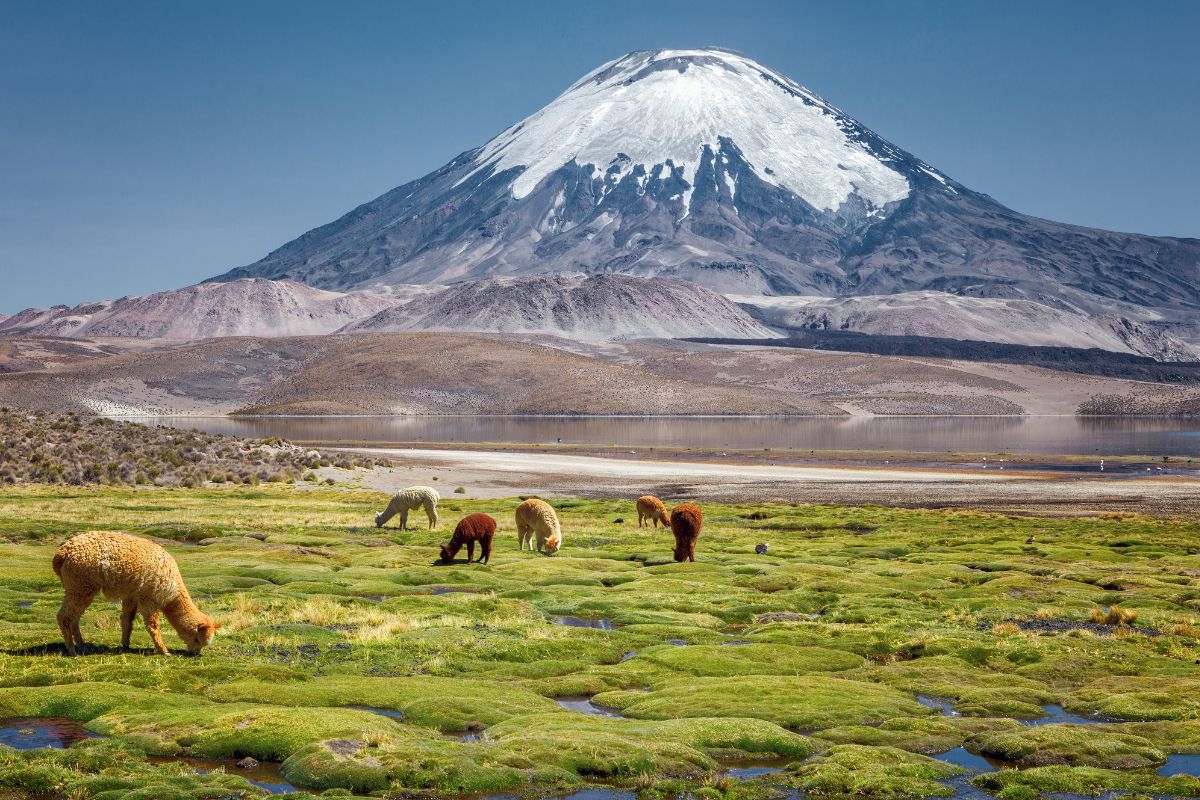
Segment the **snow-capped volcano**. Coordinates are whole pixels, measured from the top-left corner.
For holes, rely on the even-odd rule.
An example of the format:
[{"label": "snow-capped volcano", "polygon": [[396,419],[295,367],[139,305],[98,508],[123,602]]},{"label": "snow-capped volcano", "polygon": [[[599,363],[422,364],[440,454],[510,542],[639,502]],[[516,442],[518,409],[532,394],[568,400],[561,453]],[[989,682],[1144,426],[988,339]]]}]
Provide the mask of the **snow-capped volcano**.
[{"label": "snow-capped volcano", "polygon": [[[629,54],[589,73],[550,104],[487,143],[473,159],[477,167],[459,182],[490,166],[494,172],[521,169],[511,186],[513,198],[522,199],[564,164],[593,167],[593,178],[604,181],[606,190],[631,178],[643,189],[647,180],[669,175],[686,183],[682,205],[686,211],[703,160],[713,170],[726,141],[738,149],[747,166],[760,181],[788,190],[820,211],[836,211],[854,194],[877,210],[905,198],[910,188],[904,176],[888,165],[886,153],[875,154],[863,141],[870,133],[807,89],[739,54],[712,49],[647,51]],[[722,170],[731,197],[736,195],[736,179]]]},{"label": "snow-capped volcano", "polygon": [[803,86],[743,55],[719,49],[632,52],[589,73],[538,112],[423,178],[410,182],[291,242],[258,261],[213,280],[247,277],[287,278],[339,290],[407,284],[437,284],[555,272],[618,273],[687,280],[721,292],[745,295],[877,295],[917,291],[1027,300],[1077,313],[1112,313],[1164,323],[1192,320],[1200,306],[1200,241],[1113,233],[1049,222],[1019,214],[964,186],[866,128]]}]

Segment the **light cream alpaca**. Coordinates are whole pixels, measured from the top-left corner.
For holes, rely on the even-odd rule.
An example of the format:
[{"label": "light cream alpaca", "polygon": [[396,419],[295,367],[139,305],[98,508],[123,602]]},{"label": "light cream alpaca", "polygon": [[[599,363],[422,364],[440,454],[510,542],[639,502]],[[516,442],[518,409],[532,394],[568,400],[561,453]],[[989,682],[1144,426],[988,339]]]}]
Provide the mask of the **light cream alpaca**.
[{"label": "light cream alpaca", "polygon": [[663,503],[658,497],[646,495],[638,498],[636,504],[638,515],[638,526],[642,528],[644,519],[648,524],[651,520],[656,529],[660,521],[665,527],[670,528],[670,523]]},{"label": "light cream alpaca", "polygon": [[562,544],[562,535],[559,521],[553,507],[541,499],[532,498],[521,503],[516,509],[515,515],[520,549],[524,550],[527,543],[533,551],[533,539],[536,534],[538,552],[554,553],[560,549]]},{"label": "light cream alpaca", "polygon": [[85,646],[78,623],[97,593],[121,601],[122,648],[129,649],[134,616],[140,612],[157,651],[165,656],[169,654],[159,631],[160,610],[165,615],[186,645],[190,654],[197,655],[210,642],[219,626],[197,608],[190,597],[175,561],[160,545],[128,534],[108,531],[91,531],[76,535],[62,545],[53,558],[52,565],[64,588],[64,599],[57,617],[68,655],[73,656]]},{"label": "light cream alpaca", "polygon": [[430,531],[435,527],[438,521],[436,506],[440,499],[439,493],[430,487],[420,486],[415,486],[398,491],[391,499],[385,510],[375,518],[376,527],[381,527],[396,514],[400,513],[400,530],[406,529],[409,511],[423,508],[428,518]]}]

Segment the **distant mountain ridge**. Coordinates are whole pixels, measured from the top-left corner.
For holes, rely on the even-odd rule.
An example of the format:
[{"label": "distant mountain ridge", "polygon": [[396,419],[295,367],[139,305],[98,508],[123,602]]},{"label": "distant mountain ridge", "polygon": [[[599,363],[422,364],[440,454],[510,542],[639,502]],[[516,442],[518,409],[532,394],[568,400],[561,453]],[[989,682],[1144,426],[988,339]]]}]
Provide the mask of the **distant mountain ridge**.
[{"label": "distant mountain ridge", "polygon": [[728,296],[762,323],[780,330],[845,331],[874,335],[930,337],[974,341],[1004,342],[1018,345],[1096,348],[1112,352],[1137,354],[1163,361],[1192,361],[1200,359],[1200,350],[1153,324],[1110,314],[1084,315],[1071,310],[1018,299],[964,297],[940,292],[924,291],[892,294],[833,298],[823,297],[798,297]]},{"label": "distant mountain ridge", "polygon": [[427,176],[404,185],[216,280],[253,276],[297,280],[322,288],[342,290],[403,283],[440,283],[556,272],[619,273],[677,278],[733,294],[850,296],[935,291],[970,297],[1026,300],[1083,314],[1112,313],[1134,320],[1188,321],[1200,310],[1200,240],[1113,233],[1047,221],[1017,213],[966,187],[879,136],[801,85],[743,55],[711,48],[633,52],[590,72],[541,110]]},{"label": "distant mountain ridge", "polygon": [[466,331],[544,334],[586,341],[647,337],[716,336],[756,338],[776,335],[726,298],[697,285],[671,280],[654,280],[615,274],[589,276],[557,274],[497,279],[463,283],[403,305],[388,308],[371,317],[348,325],[342,332]]},{"label": "distant mountain ridge", "polygon": [[322,290],[294,281],[245,279],[226,283],[209,283],[143,296],[131,296],[70,307],[58,306],[48,309],[27,309],[0,322],[0,335],[75,337],[136,337],[192,340],[228,336],[292,336],[330,333],[352,321],[368,317],[395,304],[396,300],[363,291],[347,294]]}]

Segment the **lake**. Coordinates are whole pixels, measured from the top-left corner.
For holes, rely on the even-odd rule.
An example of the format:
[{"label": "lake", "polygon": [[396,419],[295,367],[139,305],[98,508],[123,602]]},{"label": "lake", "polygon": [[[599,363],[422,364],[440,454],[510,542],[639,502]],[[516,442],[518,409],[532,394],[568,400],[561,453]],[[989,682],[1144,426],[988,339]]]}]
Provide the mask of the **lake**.
[{"label": "lake", "polygon": [[577,445],[715,449],[765,449],[860,451],[1002,453],[1041,455],[1149,456],[1200,457],[1200,419],[1172,418],[1041,417],[583,417],[409,416],[401,417],[195,417],[138,418],[134,421],[254,438],[279,437],[295,441],[327,444],[348,443],[383,446],[429,443],[490,443],[523,444],[558,443]]}]

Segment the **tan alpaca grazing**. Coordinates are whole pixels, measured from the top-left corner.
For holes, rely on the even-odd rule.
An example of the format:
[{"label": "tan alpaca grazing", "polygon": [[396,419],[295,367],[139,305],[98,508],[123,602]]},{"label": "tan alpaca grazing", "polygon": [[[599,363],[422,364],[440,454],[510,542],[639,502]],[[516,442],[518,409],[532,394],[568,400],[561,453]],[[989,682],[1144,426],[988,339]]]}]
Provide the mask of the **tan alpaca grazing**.
[{"label": "tan alpaca grazing", "polygon": [[558,551],[562,543],[562,535],[559,521],[553,507],[541,499],[531,498],[521,503],[516,509],[515,515],[520,549],[524,550],[527,543],[533,551],[533,539],[536,535],[537,551],[550,554]]},{"label": "tan alpaca grazing", "polygon": [[53,557],[52,566],[63,584],[65,596],[57,618],[64,640],[67,655],[73,656],[85,646],[78,622],[97,594],[121,600],[122,649],[129,649],[134,616],[140,612],[157,651],[165,656],[169,654],[159,631],[160,612],[164,613],[187,647],[189,653],[196,655],[210,642],[219,626],[197,608],[190,597],[175,561],[163,548],[152,542],[124,533],[105,531],[91,531],[76,535],[64,543]]},{"label": "tan alpaca grazing", "polygon": [[663,502],[655,496],[646,495],[638,498],[636,504],[638,515],[638,526],[643,528],[643,519],[649,524],[652,520],[655,529],[660,521],[664,527],[671,527]]}]

